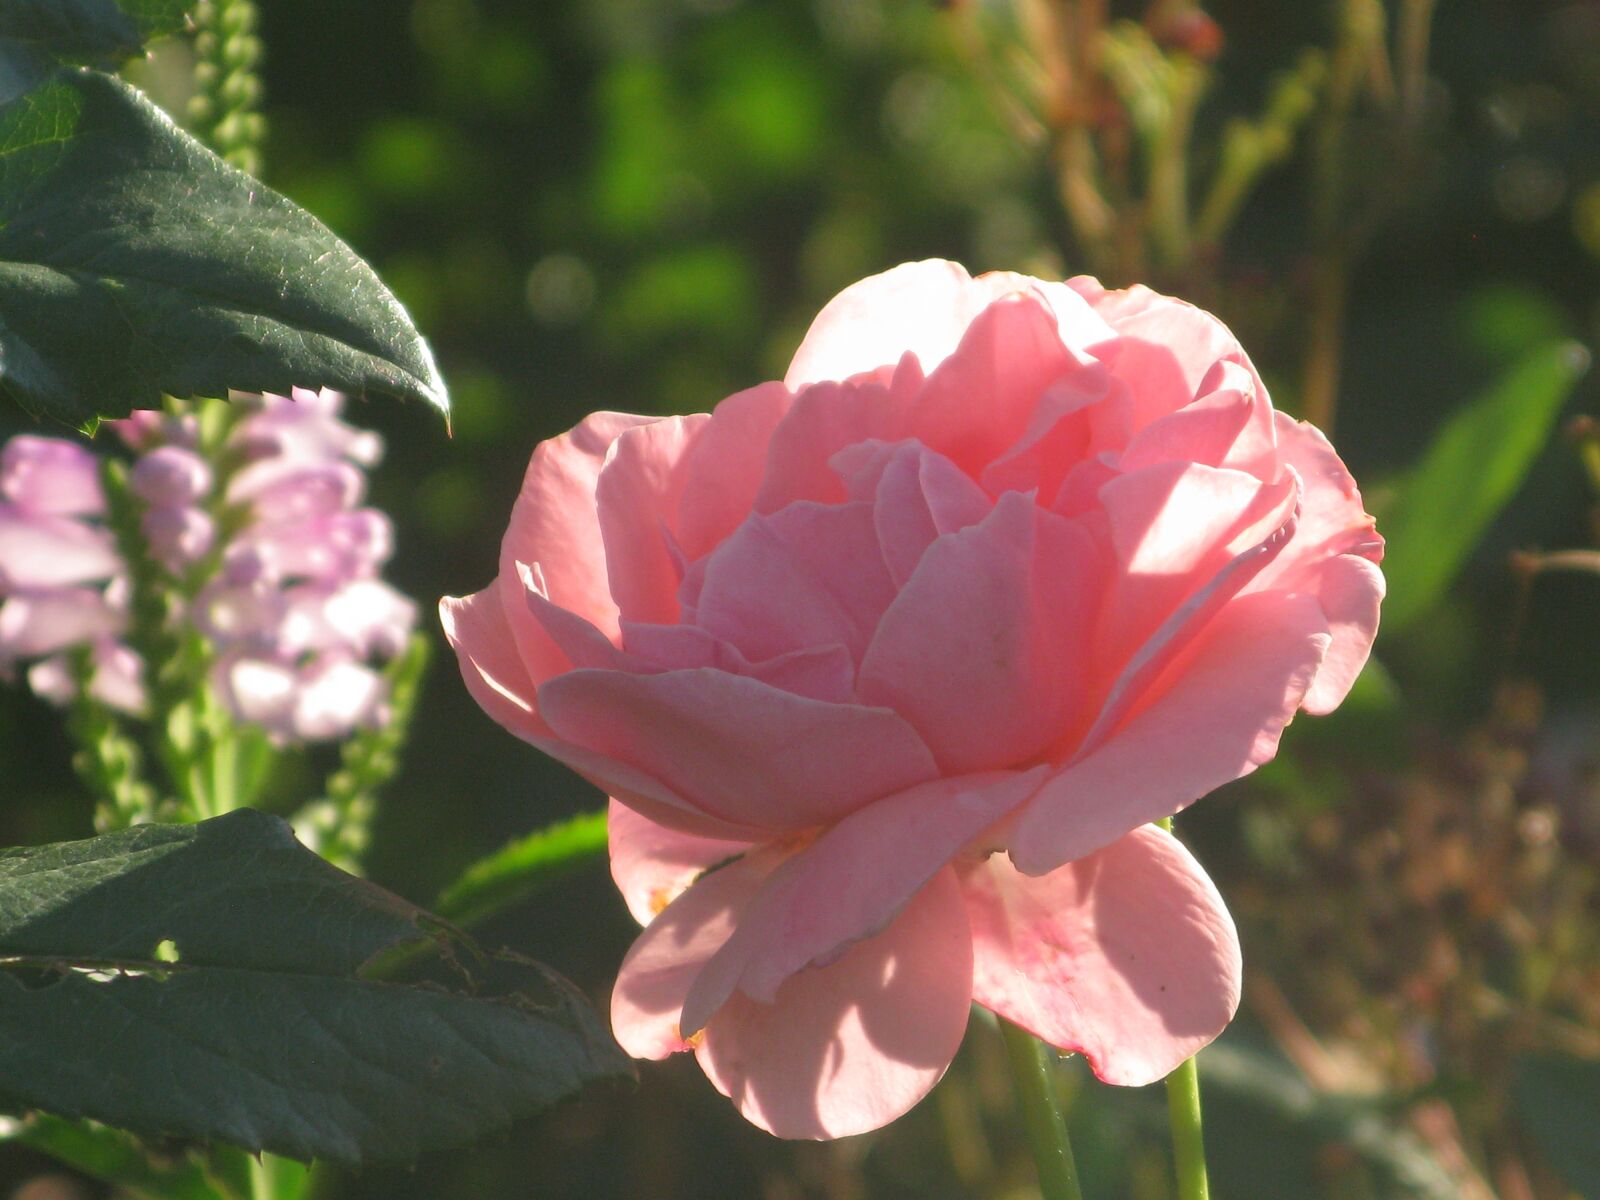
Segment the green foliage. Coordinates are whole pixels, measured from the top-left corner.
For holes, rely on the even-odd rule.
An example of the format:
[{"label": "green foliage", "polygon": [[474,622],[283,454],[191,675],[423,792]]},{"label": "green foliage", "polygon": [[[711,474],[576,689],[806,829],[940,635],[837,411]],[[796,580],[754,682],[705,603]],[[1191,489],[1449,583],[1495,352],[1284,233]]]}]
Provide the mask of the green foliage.
[{"label": "green foliage", "polygon": [[1405,476],[1391,504],[1380,515],[1380,529],[1388,542],[1383,565],[1389,591],[1383,612],[1383,629],[1391,637],[1431,610],[1454,579],[1489,524],[1514,494],[1546,440],[1560,408],[1588,366],[1589,354],[1575,342],[1548,342],[1526,353],[1502,377],[1447,422],[1419,464]]},{"label": "green foliage", "polygon": [[584,814],[552,825],[512,843],[470,867],[460,878],[443,892],[436,903],[437,911],[452,920],[469,923],[494,911],[501,910],[552,883],[605,851],[607,838],[606,812]]},{"label": "green foliage", "polygon": [[[275,818],[243,810],[193,826],[145,826],[84,841],[0,851],[0,1098],[9,1107],[87,1118],[143,1134],[226,1141],[246,1148],[349,1163],[411,1159],[422,1151],[465,1143],[535,1112],[593,1079],[630,1075],[629,1066],[569,984],[524,960],[492,959],[422,911],[317,859]],[[373,957],[431,936],[452,960],[467,960],[475,972],[457,990],[376,982],[361,976]]]},{"label": "green foliage", "polygon": [[118,1130],[86,1122],[74,1122],[41,1113],[32,1113],[7,1132],[10,1139],[47,1154],[93,1178],[119,1186],[133,1196],[160,1198],[164,1200],[216,1200],[216,1192],[197,1157],[180,1151],[158,1155],[151,1155],[137,1138]]},{"label": "green foliage", "polygon": [[261,163],[259,148],[265,129],[265,119],[254,110],[261,97],[261,85],[254,71],[264,50],[260,39],[254,35],[257,14],[253,0],[199,0],[193,17],[197,32],[194,40],[196,93],[189,102],[188,126],[200,140],[230,164],[250,174],[260,174]]},{"label": "green foliage", "polygon": [[296,385],[419,398],[447,410],[446,391],[430,352],[404,311],[368,266],[313,217],[249,176],[228,166],[176,127],[135,89],[99,73],[63,69],[0,109],[0,386],[25,407],[75,424],[158,404],[161,395],[225,395],[229,390],[286,392]]},{"label": "green foliage", "polygon": [[1363,1164],[1368,1187],[1358,1194],[1403,1200],[1454,1200],[1459,1194],[1451,1175],[1431,1156],[1422,1140],[1396,1119],[1397,1101],[1385,1095],[1335,1095],[1316,1090],[1280,1055],[1250,1042],[1247,1032],[1237,1031],[1201,1054],[1200,1066],[1206,1106],[1207,1137],[1218,1194],[1245,1200],[1272,1200],[1291,1195],[1307,1195],[1307,1180],[1315,1179],[1330,1147],[1340,1147]]},{"label": "green foliage", "polygon": [[1590,1200],[1600,1196],[1600,1114],[1600,1062],[1550,1055],[1529,1055],[1518,1062],[1512,1090],[1515,1115],[1534,1137],[1553,1168],[1577,1194]]},{"label": "green foliage", "polygon": [[327,778],[324,797],[305,806],[295,817],[296,830],[312,849],[339,867],[357,874],[367,846],[378,794],[396,773],[432,650],[428,638],[414,633],[405,650],[384,669],[388,716],[378,727],[359,731],[340,745],[340,767]]},{"label": "green foliage", "polygon": [[139,53],[146,42],[181,30],[196,0],[0,0],[0,37],[23,42],[58,57],[78,61],[118,61]]}]

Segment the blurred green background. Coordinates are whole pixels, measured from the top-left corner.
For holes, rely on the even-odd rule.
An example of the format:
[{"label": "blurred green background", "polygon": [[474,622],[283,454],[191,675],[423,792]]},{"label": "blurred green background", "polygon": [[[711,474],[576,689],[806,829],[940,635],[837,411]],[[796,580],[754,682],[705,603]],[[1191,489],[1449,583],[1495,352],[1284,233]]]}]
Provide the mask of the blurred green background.
[{"label": "blurred green background", "polygon": [[[1030,5],[951,0],[271,0],[263,5],[266,180],[315,213],[375,264],[433,343],[456,402],[453,439],[427,411],[357,404],[349,415],[389,438],[371,493],[401,531],[391,578],[423,603],[483,586],[531,448],[596,409],[699,412],[750,382],[780,376],[812,313],[843,284],[908,258],[950,256],[971,266],[1072,275],[1094,258],[1060,200],[1047,137],[1029,139],[981,67],[1024,54]],[[1512,570],[1509,552],[1591,545],[1594,495],[1577,446],[1544,432],[1555,406],[1527,398],[1539,454],[1516,468],[1511,503],[1471,541],[1460,578],[1379,645],[1383,667],[1338,715],[1293,726],[1278,764],[1202,804],[1180,824],[1239,917],[1251,978],[1242,1020],[1203,1060],[1215,1193],[1228,1198],[1600,1195],[1600,974],[1596,866],[1600,851],[1600,577]],[[1348,292],[1335,348],[1336,443],[1380,514],[1446,423],[1540,346],[1600,340],[1600,10],[1591,0],[1455,0],[1440,6],[1407,159],[1371,93],[1362,90],[1331,149],[1314,113],[1255,188],[1222,245],[1148,275],[1214,309],[1240,333],[1282,408],[1305,410],[1327,263],[1341,263]],[[976,1021],[957,1067],[933,1097],[888,1131],[833,1145],[780,1144],[745,1125],[687,1061],[645,1065],[637,1091],[592,1094],[493,1143],[327,1184],[338,1197],[948,1197],[1032,1194],[994,1034]],[[406,761],[377,822],[369,874],[424,904],[468,864],[517,834],[597,804],[592,788],[495,727],[469,700],[441,643]],[[1216,0],[1205,7],[1222,40],[1190,46],[1214,74],[1196,119],[1196,178],[1214,169],[1229,118],[1256,115],[1306,47],[1325,48],[1337,80],[1350,23],[1381,4]],[[90,827],[57,714],[16,688],[0,689],[1,843],[81,837]],[[482,930],[569,973],[601,1006],[634,928],[598,862]],[[1090,1194],[1156,1199],[1168,1194],[1161,1092],[1103,1089],[1069,1062],[1063,1072]],[[22,1151],[0,1148],[0,1188],[33,1200],[101,1195]],[[180,45],[142,68],[141,83],[180,112],[186,71]],[[1471,494],[1489,465],[1467,453],[1438,467],[1448,489]],[[1404,554],[1425,573],[1433,533],[1416,520]],[[1126,5],[1113,12],[1156,24],[1191,5]],[[1561,400],[1564,416],[1596,410],[1594,382]],[[1399,28],[1431,6],[1398,0],[1386,15]]]}]

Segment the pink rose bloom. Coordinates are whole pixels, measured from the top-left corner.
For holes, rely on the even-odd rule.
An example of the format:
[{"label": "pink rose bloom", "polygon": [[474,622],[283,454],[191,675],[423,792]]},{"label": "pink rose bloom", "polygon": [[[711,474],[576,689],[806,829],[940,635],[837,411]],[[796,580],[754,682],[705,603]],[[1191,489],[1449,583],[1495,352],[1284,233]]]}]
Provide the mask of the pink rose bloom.
[{"label": "pink rose bloom", "polygon": [[1201,867],[1156,821],[1269,760],[1296,709],[1323,714],[1339,704],[1366,659],[1378,624],[1381,544],[1350,475],[1319,431],[1276,413],[1244,350],[1213,316],[1143,288],[1109,292],[1087,277],[1057,284],[935,261],[906,265],[849,287],[818,315],[784,379],[730,396],[708,414],[662,419],[601,413],[535,450],[489,588],[441,607],[467,686],[491,717],[610,793],[613,874],[644,930],[623,963],[611,1005],[615,1035],[633,1055],[657,1059],[687,1049],[750,1121],[784,1137],[835,1137],[887,1124],[929,1091],[956,1053],[973,1000],[1061,1048],[1082,1052],[1102,1079],[1123,1085],[1154,1082],[1217,1035],[1237,1008],[1241,955],[1231,918]]}]

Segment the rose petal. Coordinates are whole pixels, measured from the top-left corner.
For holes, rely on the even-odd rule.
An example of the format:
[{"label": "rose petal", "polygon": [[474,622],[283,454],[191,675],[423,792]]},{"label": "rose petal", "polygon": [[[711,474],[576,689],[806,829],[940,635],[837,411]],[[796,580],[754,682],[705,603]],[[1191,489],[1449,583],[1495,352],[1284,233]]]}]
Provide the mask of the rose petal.
[{"label": "rose petal", "polygon": [[792,394],[781,383],[766,383],[730,396],[719,403],[687,451],[682,464],[684,483],[677,509],[677,540],[686,559],[692,561],[705,555],[733,533],[751,511],[766,469],[767,451],[774,430],[793,402]]},{"label": "rose petal", "polygon": [[929,549],[883,619],[862,664],[857,686],[863,700],[899,711],[922,735],[945,771],[999,769],[1022,762],[1062,737],[1084,711],[1086,670],[1105,566],[1100,550],[1081,526],[1038,508],[1026,495],[1007,492],[983,522],[939,539]]},{"label": "rose petal", "polygon": [[641,925],[647,925],[710,867],[743,853],[749,846],[743,842],[690,836],[661,826],[613,799],[609,803],[607,827],[611,874],[632,914]]},{"label": "rose petal", "polygon": [[472,696],[491,718],[521,738],[548,737],[550,732],[536,708],[536,686],[525,671],[505,615],[505,606],[500,595],[503,586],[498,580],[481,591],[463,598],[445,597],[439,603],[440,620],[448,641],[455,651],[463,680]]},{"label": "rose petal", "polygon": [[1084,299],[1067,284],[1044,281],[1009,272],[990,272],[973,279],[962,265],[942,260],[925,260],[901,265],[851,285],[829,302],[814,320],[792,362],[784,382],[794,390],[825,380],[842,380],[900,362],[909,353],[928,374],[953,353],[976,318],[995,301],[1018,292],[1042,302],[1054,317],[1056,338],[1064,345],[1077,350],[1108,341],[1113,332]]},{"label": "rose petal", "polygon": [[597,481],[595,496],[611,596],[622,618],[631,620],[664,623],[678,620],[677,591],[681,576],[671,539],[684,484],[681,462],[710,418],[704,414],[685,417],[672,417],[624,430],[612,444]]},{"label": "rose petal", "polygon": [[1293,514],[1299,495],[1298,482],[1290,472],[1280,482],[1268,484],[1246,473],[1181,461],[1169,461],[1122,475],[1104,485],[1099,492],[1117,561],[1097,638],[1097,663],[1102,670],[1118,670],[1184,602],[1201,590],[1239,554],[1271,538]]},{"label": "rose petal", "polygon": [[764,880],[782,859],[783,853],[763,848],[703,877],[675,899],[645,927],[623,960],[612,995],[611,1014],[613,1032],[622,1048],[633,1057],[658,1059],[691,1047],[679,1034],[679,1016],[689,988],[704,965],[731,935],[741,912]]},{"label": "rose petal", "polygon": [[1340,555],[1326,563],[1319,575],[1315,593],[1329,624],[1332,642],[1302,705],[1307,712],[1318,716],[1333,711],[1349,692],[1369,656],[1378,629],[1380,604],[1387,588],[1382,573],[1372,561],[1355,555]]},{"label": "rose petal", "polygon": [[835,467],[841,469],[853,496],[873,502],[873,522],[881,552],[895,587],[904,587],[928,547],[942,535],[955,532],[984,520],[994,503],[981,487],[952,463],[913,439],[895,443],[862,443],[835,456]]},{"label": "rose petal", "polygon": [[1128,401],[1124,390],[1099,363],[1078,367],[1040,393],[1024,433],[984,467],[980,477],[983,487],[993,494],[1009,490],[1035,492],[1044,499],[1057,495],[1065,478],[1089,454],[1096,425],[1105,421],[1108,411],[1126,409]]},{"label": "rose petal", "polygon": [[931,371],[955,349],[971,322],[994,298],[990,287],[975,282],[961,265],[941,259],[904,264],[851,285],[829,302],[814,319],[785,376],[786,385],[794,390],[822,381],[842,381],[859,374],[898,363],[904,354],[914,354],[925,372]]},{"label": "rose petal", "polygon": [[769,516],[754,514],[708,558],[694,614],[696,624],[734,645],[750,660],[763,660],[793,651],[843,644],[858,661],[896,592],[880,550],[872,505],[860,501],[831,506],[799,501]]},{"label": "rose petal", "polygon": [[540,564],[519,563],[515,567],[525,603],[549,639],[565,658],[565,664],[553,668],[549,674],[573,667],[587,667],[620,670],[649,668],[618,646],[584,617],[553,604],[548,598],[548,587]]},{"label": "rose petal", "polygon": [[1276,447],[1272,407],[1264,395],[1257,392],[1254,374],[1237,363],[1225,360],[1216,364],[1201,385],[1201,395],[1188,405],[1151,423],[1130,440],[1119,462],[1125,472],[1168,461],[1187,461],[1220,468],[1233,468],[1266,478],[1276,470],[1272,455]]},{"label": "rose petal", "polygon": [[467,598],[445,597],[440,603],[440,617],[447,639],[456,653],[461,674],[470,694],[491,718],[518,737],[562,761],[611,796],[622,798],[632,807],[664,825],[700,836],[752,837],[754,832],[707,816],[659,780],[628,764],[557,739],[539,712],[535,686],[526,674],[504,615],[498,582]]},{"label": "rose petal", "polygon": [[1305,694],[1330,642],[1326,620],[1312,595],[1259,593],[1238,597],[1226,607],[1192,649],[1151,689],[1155,697],[1095,749],[1046,783],[1019,816],[1009,841],[1011,860],[1026,874],[1041,875],[1107,845],[1139,826],[1170,815],[1223,784],[1248,773],[1274,756],[1280,735]]},{"label": "rose petal", "polygon": [[[604,412],[593,414],[567,433],[541,443],[532,456],[502,542],[499,575],[506,580],[516,580],[516,562],[542,565],[552,602],[587,619],[610,638],[616,637],[618,613],[610,591],[596,502],[597,479],[610,447],[623,431],[655,422],[658,418]],[[501,599],[507,604],[506,617],[518,647],[536,678],[551,653],[539,624],[526,609],[520,590],[508,589]]]},{"label": "rose petal", "polygon": [[[1080,756],[1094,749],[1117,727],[1128,713],[1141,702],[1147,689],[1162,676],[1168,666],[1203,634],[1211,620],[1277,558],[1295,535],[1299,510],[1298,479],[1291,477],[1276,508],[1254,529],[1266,531],[1261,540],[1228,558],[1167,616],[1123,666],[1108,690],[1094,723],[1075,746],[1063,742],[1063,752]],[[1264,499],[1272,501],[1274,489],[1264,489]]]},{"label": "rose petal", "polygon": [[[630,765],[690,800],[698,810],[735,825],[771,830],[795,830],[832,822],[863,804],[936,776],[937,768],[922,741],[902,719],[885,709],[819,702],[783,692],[757,681],[710,668],[639,676],[610,671],[578,670],[557,677],[539,688],[538,707],[554,732],[567,743]],[[564,749],[551,752],[572,762]]]},{"label": "rose petal", "polygon": [[622,622],[624,648],[644,662],[646,671],[710,667],[755,679],[778,689],[818,700],[839,703],[854,703],[855,660],[843,645],[830,645],[795,651],[752,663],[735,646],[696,626],[635,624]]},{"label": "rose petal", "polygon": [[974,318],[954,352],[929,374],[912,411],[910,434],[976,478],[984,467],[1012,446],[1028,429],[1039,397],[1049,386],[1073,372],[1080,364],[1061,343],[1054,315],[1038,296],[1024,292],[1000,297]]},{"label": "rose petal", "polygon": [[881,378],[864,378],[843,382],[821,382],[805,388],[773,430],[768,450],[766,471],[755,499],[754,512],[771,514],[799,500],[838,505],[849,499],[847,488],[832,465],[835,454],[864,441],[897,442],[907,437],[912,406],[925,380],[917,361],[908,355],[899,368]]},{"label": "rose petal", "polygon": [[1212,882],[1185,848],[1164,830],[1146,825],[1094,853],[1038,878],[1020,874],[999,854],[962,876],[963,890],[974,940],[974,1000],[1054,1046],[1084,1054],[1098,1077],[1108,1083],[1138,1087],[1160,1080],[1219,1034],[1238,1008],[1242,958],[1234,924]]},{"label": "rose petal", "polygon": [[1321,432],[1309,424],[1275,413],[1276,432],[1281,460],[1300,475],[1304,489],[1303,517],[1296,536],[1275,565],[1257,580],[1253,590],[1302,587],[1306,573],[1317,573],[1325,562],[1340,554],[1357,554],[1376,563],[1383,557],[1383,539],[1376,533],[1374,519],[1364,511],[1361,495],[1350,473]]},{"label": "rose petal", "polygon": [[909,901],[973,839],[1032,795],[1046,775],[1044,767],[1025,773],[995,773],[934,780],[873,804],[844,819],[778,868],[748,905],[735,932],[708,963],[685,998],[679,1029],[691,1037],[738,991],[765,1004],[773,1002],[783,984],[799,971],[835,962],[848,947],[887,928]]},{"label": "rose petal", "polygon": [[935,1086],[959,1047],[966,1026],[971,994],[972,949],[959,888],[952,870],[938,873],[885,932],[852,947],[838,962],[792,976],[770,1006],[737,994],[709,1021],[696,1056],[711,1081],[753,1124],[785,1138],[834,1138],[876,1129],[903,1115]]},{"label": "rose petal", "polygon": [[[1140,286],[1109,292],[1093,279],[1078,277],[1066,283],[1090,302],[1096,314],[1109,323],[1117,336],[1106,359],[1114,374],[1126,385],[1133,402],[1131,433],[1136,433],[1156,420],[1188,405],[1197,395],[1217,361],[1235,361],[1254,374],[1235,337],[1217,318],[1190,304]],[[1256,391],[1265,397],[1265,390],[1256,379]]]}]

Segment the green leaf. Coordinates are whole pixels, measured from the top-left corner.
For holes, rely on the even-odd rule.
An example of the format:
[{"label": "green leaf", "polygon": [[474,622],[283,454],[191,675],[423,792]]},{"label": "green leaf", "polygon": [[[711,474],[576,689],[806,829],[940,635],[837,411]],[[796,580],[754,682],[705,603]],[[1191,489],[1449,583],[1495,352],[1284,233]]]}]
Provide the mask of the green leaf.
[{"label": "green leaf", "polygon": [[1600,1121],[1600,1063],[1553,1055],[1528,1055],[1517,1062],[1512,1091],[1515,1115],[1533,1136],[1553,1170],[1585,1200],[1600,1200]]},{"label": "green leaf", "polygon": [[1588,351],[1573,341],[1546,342],[1523,357],[1497,381],[1447,422],[1417,466],[1404,478],[1378,523],[1387,543],[1383,568],[1388,584],[1382,627],[1387,635],[1398,633],[1437,604],[1491,521],[1511,498],[1547,440],[1560,408],[1589,363]]},{"label": "green leaf", "polygon": [[1367,1194],[1417,1200],[1453,1200],[1460,1195],[1456,1182],[1420,1139],[1397,1119],[1398,1104],[1382,1096],[1332,1094],[1314,1089],[1291,1063],[1253,1038],[1247,1029],[1237,1028],[1202,1052],[1199,1062],[1213,1175],[1218,1194],[1245,1200],[1267,1200],[1311,1194],[1311,1182],[1325,1173],[1330,1145],[1348,1149],[1376,1185]]},{"label": "green leaf", "polygon": [[[276,818],[243,809],[194,826],[144,826],[83,841],[0,852],[0,1104],[102,1122],[137,1133],[224,1141],[249,1149],[349,1163],[410,1159],[422,1151],[463,1144],[532,1114],[594,1079],[631,1076],[631,1067],[571,986],[537,965],[508,955],[489,956],[421,909],[317,859]],[[473,973],[456,989],[382,982],[361,976],[373,959],[429,936]]]},{"label": "green leaf", "polygon": [[64,68],[0,108],[0,386],[25,407],[73,424],[159,404],[161,394],[226,396],[228,390],[286,392],[294,385],[423,399],[448,412],[447,392],[432,357],[404,310],[368,266],[316,219],[261,183],[226,164],[178,128],[140,93],[110,75]]},{"label": "green leaf", "polygon": [[146,42],[181,30],[196,0],[0,0],[0,38],[19,40],[53,55],[76,60],[117,61],[139,53]]},{"label": "green leaf", "polygon": [[604,853],[607,843],[606,812],[583,814],[552,825],[516,841],[468,868],[435,902],[440,915],[467,925],[520,901]]},{"label": "green leaf", "polygon": [[216,1200],[216,1192],[196,1156],[181,1149],[166,1151],[152,1150],[128,1133],[90,1123],[69,1121],[36,1112],[21,1121],[6,1121],[0,1135],[50,1156],[97,1180],[116,1185],[132,1196],[177,1200]]}]

